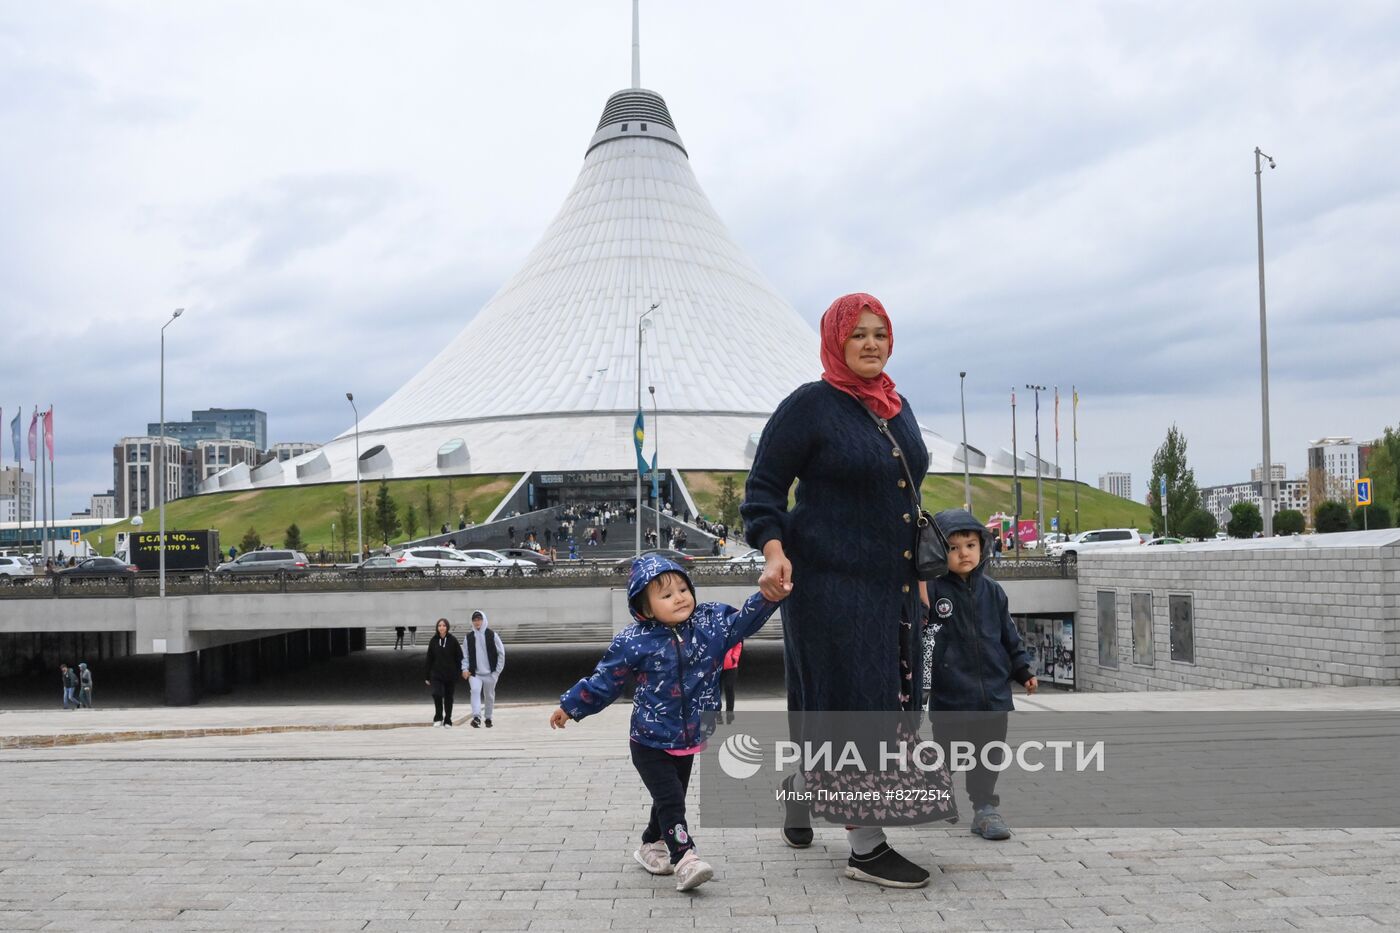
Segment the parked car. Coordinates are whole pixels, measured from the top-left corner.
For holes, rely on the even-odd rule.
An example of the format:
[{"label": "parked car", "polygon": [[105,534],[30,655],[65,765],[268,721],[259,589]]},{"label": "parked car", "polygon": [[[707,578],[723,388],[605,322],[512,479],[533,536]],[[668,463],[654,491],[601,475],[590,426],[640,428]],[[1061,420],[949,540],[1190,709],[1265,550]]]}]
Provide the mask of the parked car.
[{"label": "parked car", "polygon": [[547,554],[533,551],[527,548],[505,548],[498,551],[503,556],[514,559],[530,561],[540,570],[551,568],[554,562]]},{"label": "parked car", "polygon": [[0,558],[0,583],[11,583],[16,582],[16,578],[32,578],[34,574],[34,568],[28,559],[20,556],[5,556]]},{"label": "parked car", "polygon": [[304,573],[308,571],[309,561],[304,552],[282,549],[267,549],[247,552],[238,556],[235,560],[220,564],[215,571],[219,573],[260,573],[269,574],[281,571],[292,573]]},{"label": "parked car", "polygon": [[392,556],[401,568],[437,569],[460,572],[471,572],[482,575],[488,570],[496,570],[499,565],[495,562],[472,557],[460,551],[444,547],[414,547],[395,552]]},{"label": "parked car", "polygon": [[126,578],[138,574],[138,568],[114,557],[94,557],[86,559],[71,567],[56,571],[56,575],[67,580],[110,578]]},{"label": "parked car", "polygon": [[766,565],[766,560],[762,551],[758,549],[752,549],[741,555],[728,559],[725,563],[755,566]]},{"label": "parked car", "polygon": [[522,558],[511,557],[497,551],[486,549],[471,549],[460,552],[467,556],[493,564],[499,573],[516,576],[535,572],[536,564],[532,561]]},{"label": "parked car", "polygon": [[1048,546],[1052,544],[1062,543],[1068,540],[1070,536],[1063,533],[1055,532],[1049,532],[1044,535],[1042,543]]},{"label": "parked car", "polygon": [[1131,528],[1112,528],[1086,531],[1079,535],[1076,540],[1059,542],[1048,546],[1046,552],[1049,557],[1064,557],[1075,561],[1079,554],[1090,551],[1111,549],[1143,544],[1143,540],[1139,532]]},{"label": "parked car", "polygon": [[348,572],[366,577],[385,577],[399,575],[420,577],[424,575],[422,568],[401,566],[393,556],[385,556],[381,555],[368,558],[356,566],[348,568]]},{"label": "parked car", "polygon": [[1183,539],[1172,537],[1157,537],[1144,543],[1149,546],[1169,545],[1185,543]]}]

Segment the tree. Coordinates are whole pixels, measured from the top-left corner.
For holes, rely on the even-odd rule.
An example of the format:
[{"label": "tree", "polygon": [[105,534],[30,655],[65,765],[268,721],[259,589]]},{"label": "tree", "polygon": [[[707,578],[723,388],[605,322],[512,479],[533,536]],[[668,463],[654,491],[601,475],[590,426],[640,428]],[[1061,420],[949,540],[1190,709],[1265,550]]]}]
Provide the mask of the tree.
[{"label": "tree", "polygon": [[1154,454],[1147,502],[1152,509],[1152,521],[1153,535],[1164,535],[1163,520],[1158,492],[1163,476],[1167,483],[1167,515],[1166,530],[1177,529],[1190,513],[1200,508],[1200,496],[1193,472],[1186,460],[1187,440],[1174,423],[1169,429],[1166,439]]},{"label": "tree", "polygon": [[1345,505],[1338,502],[1329,500],[1321,503],[1316,509],[1314,522],[1316,531],[1324,534],[1345,531],[1350,529],[1350,516]]},{"label": "tree", "polygon": [[719,521],[728,527],[732,527],[738,522],[740,499],[737,492],[735,481],[733,475],[725,475],[721,482],[716,506],[719,516]]},{"label": "tree", "polygon": [[356,525],[357,517],[354,497],[348,494],[340,502],[337,511],[337,522],[340,539],[340,551],[349,552],[349,533]]},{"label": "tree", "polygon": [[1277,513],[1274,517],[1274,532],[1278,535],[1292,535],[1301,534],[1305,529],[1306,520],[1304,515],[1300,510],[1286,509]]},{"label": "tree", "polygon": [[1372,497],[1375,504],[1385,506],[1393,516],[1400,507],[1400,432],[1387,426],[1382,437],[1375,442],[1363,473],[1372,480]]},{"label": "tree", "polygon": [[245,553],[256,550],[262,543],[257,531],[251,526],[245,533],[240,543],[240,550]]},{"label": "tree", "polygon": [[1352,530],[1375,529],[1385,529],[1391,527],[1391,512],[1384,504],[1377,503],[1367,507],[1357,507],[1353,512],[1351,518],[1351,526]]},{"label": "tree", "polygon": [[419,526],[419,518],[415,507],[411,502],[405,509],[402,523],[407,535],[410,540],[416,538]]},{"label": "tree", "polygon": [[296,523],[292,523],[286,530],[283,546],[288,549],[295,550],[302,550],[304,546],[299,527]]},{"label": "tree", "polygon": [[1231,517],[1227,524],[1226,531],[1233,538],[1251,538],[1257,533],[1262,531],[1263,524],[1262,517],[1259,507],[1252,502],[1237,502],[1230,507]]},{"label": "tree", "polygon": [[380,538],[383,544],[388,545],[390,541],[401,533],[402,527],[398,516],[396,504],[390,494],[385,480],[381,480],[375,494],[374,508],[372,512],[375,530],[375,536]]},{"label": "tree", "polygon": [[422,512],[423,520],[430,532],[439,527],[437,499],[433,496],[431,482],[424,483]]},{"label": "tree", "polygon": [[1176,532],[1184,537],[1205,540],[1213,539],[1218,530],[1218,523],[1214,515],[1202,508],[1198,508],[1187,514],[1180,527]]},{"label": "tree", "polygon": [[[453,481],[449,479],[446,485],[444,514],[445,520],[450,526],[455,527],[454,523],[459,520],[459,514],[457,505],[455,501],[455,491]],[[460,520],[465,521],[465,515],[461,515]]]}]

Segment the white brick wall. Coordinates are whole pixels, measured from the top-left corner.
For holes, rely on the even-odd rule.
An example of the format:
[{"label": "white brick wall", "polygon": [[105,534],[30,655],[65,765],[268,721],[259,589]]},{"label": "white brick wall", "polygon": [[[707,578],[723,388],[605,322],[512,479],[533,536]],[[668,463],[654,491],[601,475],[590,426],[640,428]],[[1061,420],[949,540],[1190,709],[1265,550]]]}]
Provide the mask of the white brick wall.
[{"label": "white brick wall", "polygon": [[[1087,554],[1080,559],[1078,574],[1079,606],[1075,628],[1078,689],[1107,691],[1341,685],[1400,685],[1400,546],[1395,543],[1354,547],[1310,548],[1256,542],[1256,548],[1159,548]],[[1194,605],[1195,663],[1171,660],[1169,595],[1191,595]],[[1151,592],[1154,662],[1150,667],[1133,664],[1132,592]],[[1102,589],[1116,592],[1117,670],[1099,666],[1097,594]]]}]

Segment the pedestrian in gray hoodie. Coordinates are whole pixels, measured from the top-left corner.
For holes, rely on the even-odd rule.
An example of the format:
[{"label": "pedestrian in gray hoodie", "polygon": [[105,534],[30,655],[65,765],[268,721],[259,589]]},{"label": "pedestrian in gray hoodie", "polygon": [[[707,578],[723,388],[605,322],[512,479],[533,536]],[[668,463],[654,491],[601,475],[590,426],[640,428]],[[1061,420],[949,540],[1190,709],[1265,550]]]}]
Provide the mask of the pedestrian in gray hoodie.
[{"label": "pedestrian in gray hoodie", "polygon": [[505,663],[505,649],[499,635],[489,627],[487,618],[484,612],[477,610],[472,613],[471,620],[473,630],[464,637],[462,666],[462,678],[469,680],[473,717],[471,723],[472,727],[482,726],[484,705],[484,723],[487,728],[492,728],[496,685]]}]

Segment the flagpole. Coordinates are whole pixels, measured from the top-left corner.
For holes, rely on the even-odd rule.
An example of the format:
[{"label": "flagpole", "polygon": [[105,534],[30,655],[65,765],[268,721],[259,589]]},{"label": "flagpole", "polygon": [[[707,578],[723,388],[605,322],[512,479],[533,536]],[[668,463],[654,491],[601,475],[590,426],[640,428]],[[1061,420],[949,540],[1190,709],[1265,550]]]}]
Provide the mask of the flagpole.
[{"label": "flagpole", "polygon": [[1060,438],[1060,432],[1058,420],[1059,404],[1058,385],[1054,387],[1055,397],[1055,448],[1056,466],[1055,489],[1056,519],[1056,529],[1057,533],[1061,532],[1062,524],[1060,498],[1060,480],[1062,472],[1059,460],[1060,452],[1059,444]]},{"label": "flagpole", "polygon": [[1079,524],[1079,492],[1077,474],[1077,408],[1078,402],[1077,387],[1072,386],[1072,412],[1073,438],[1072,442],[1074,471],[1074,529],[1076,533],[1080,531]]},{"label": "flagpole", "polygon": [[[46,488],[47,490],[46,470],[43,458],[44,430],[43,418],[38,418],[38,449],[34,452],[38,458],[37,470],[40,480],[40,485],[38,491],[41,503],[42,525],[40,535],[41,548],[40,553],[43,558],[48,558],[48,545],[47,534],[48,530],[47,499]],[[36,404],[35,409],[37,418],[38,412]]]},{"label": "flagpole", "polygon": [[56,506],[56,463],[53,452],[54,440],[52,421],[53,421],[53,406],[51,402],[46,422],[47,435],[46,450],[49,454],[50,507],[49,515],[55,536],[55,546],[56,544],[57,525]]},{"label": "flagpole", "polygon": [[1021,540],[1019,528],[1020,514],[1020,501],[1019,462],[1017,450],[1016,411],[1015,391],[1013,386],[1011,394],[1011,406],[1013,435],[1012,440],[1013,468],[1012,506],[1013,516],[1013,541],[1017,557],[1020,558]]}]

